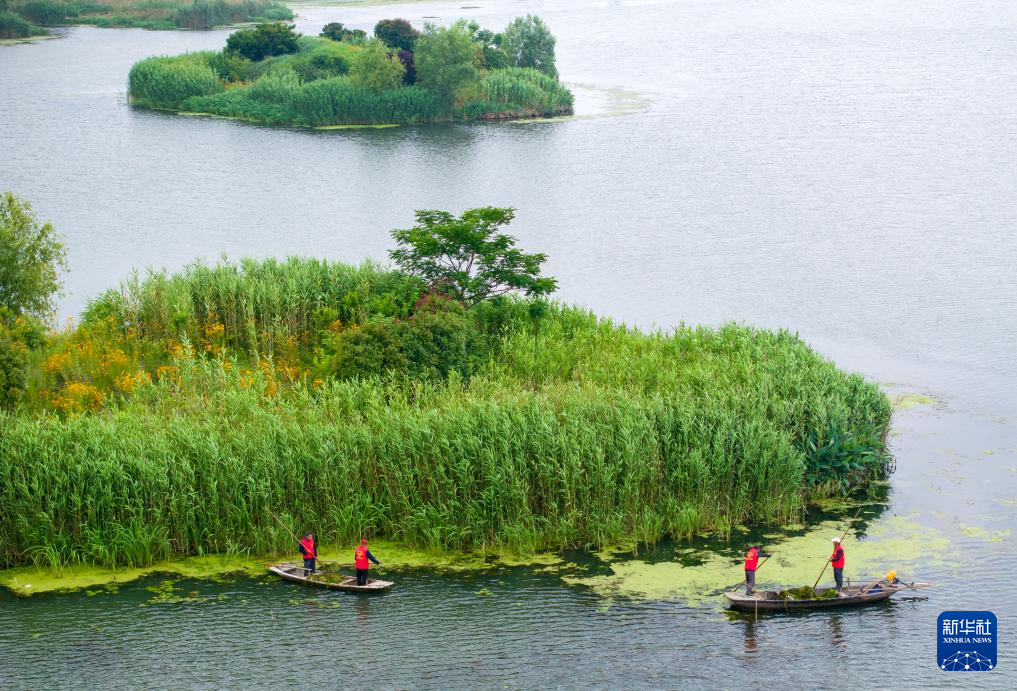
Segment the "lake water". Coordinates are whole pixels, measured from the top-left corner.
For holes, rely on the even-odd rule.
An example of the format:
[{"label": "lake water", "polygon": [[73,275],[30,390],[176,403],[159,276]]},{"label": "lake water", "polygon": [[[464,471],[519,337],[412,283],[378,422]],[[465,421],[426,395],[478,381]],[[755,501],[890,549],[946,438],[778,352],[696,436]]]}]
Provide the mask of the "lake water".
[{"label": "lake water", "polygon": [[[773,680],[793,686],[858,684],[910,688],[957,683],[935,667],[935,617],[945,609],[992,609],[1000,620],[1000,667],[964,681],[977,687],[1014,685],[1014,525],[1017,521],[1017,347],[1017,5],[1007,1],[697,2],[526,0],[462,8],[460,2],[299,9],[298,30],[314,34],[329,20],[367,29],[384,16],[447,21],[464,15],[496,30],[527,11],[541,14],[558,37],[558,69],[577,92],[576,117],[552,122],[311,132],[131,110],[124,95],[128,68],[143,56],[221,47],[228,31],[165,33],[74,28],[59,40],[0,47],[0,183],[28,200],[67,237],[71,266],[61,316],[75,315],[90,297],[148,266],[177,268],[196,258],[306,254],[346,260],[385,259],[390,229],[409,226],[414,209],[505,205],[519,208],[512,230],[527,248],[546,252],[561,298],[642,327],[735,321],[795,330],[840,364],[885,384],[892,395],[923,393],[937,402],[898,410],[892,435],[898,466],[877,526],[903,518],[940,536],[936,553],[903,560],[903,566],[937,586],[922,599],[879,608],[752,621],[725,616],[716,600],[691,605],[679,599],[614,598],[523,567],[484,575],[406,574],[394,592],[374,599],[322,594],[336,609],[298,602],[313,595],[279,584],[195,585],[200,591],[229,598],[205,604],[136,606],[152,595],[140,584],[111,594],[46,596],[24,601],[0,594],[0,686],[398,686],[733,687]],[[639,559],[668,560],[666,545]]]}]

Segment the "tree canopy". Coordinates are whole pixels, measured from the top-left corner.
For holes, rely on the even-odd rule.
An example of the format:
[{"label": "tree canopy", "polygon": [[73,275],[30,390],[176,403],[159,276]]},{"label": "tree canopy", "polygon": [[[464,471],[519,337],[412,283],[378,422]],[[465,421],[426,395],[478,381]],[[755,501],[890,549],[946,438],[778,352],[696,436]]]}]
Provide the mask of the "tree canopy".
[{"label": "tree canopy", "polygon": [[517,67],[531,67],[557,79],[558,74],[555,64],[555,39],[546,24],[537,16],[529,14],[525,17],[518,17],[509,24],[503,34],[502,47]]},{"label": "tree canopy", "polygon": [[392,49],[413,51],[419,33],[406,19],[383,19],[377,23],[374,29],[374,36]]},{"label": "tree canopy", "polygon": [[300,35],[294,31],[294,26],[283,23],[262,23],[251,29],[246,29],[235,32],[228,37],[225,50],[237,53],[243,57],[253,61],[257,61],[273,56],[294,53],[298,51],[297,39]]},{"label": "tree canopy", "polygon": [[378,90],[393,89],[397,88],[402,84],[406,68],[397,56],[391,54],[384,44],[375,38],[366,43],[358,59],[354,62],[349,71],[350,82]]},{"label": "tree canopy", "polygon": [[500,228],[514,220],[514,208],[484,207],[465,211],[459,218],[446,211],[420,210],[416,212],[417,225],[412,228],[392,230],[392,236],[400,246],[388,253],[403,271],[427,281],[432,287],[446,290],[467,305],[514,291],[523,291],[526,295],[537,297],[552,293],[558,287],[555,278],[540,276],[540,268],[547,256],[541,253],[525,253],[515,247],[516,238],[500,232]]},{"label": "tree canopy", "polygon": [[336,22],[332,22],[325,25],[318,36],[340,42],[344,41],[351,42],[358,42],[364,40],[367,35],[365,31],[357,29],[351,29],[344,26],[344,24]]},{"label": "tree canopy", "polygon": [[52,315],[55,309],[54,300],[61,287],[60,271],[66,267],[66,251],[50,222],[40,224],[34,216],[30,204],[6,191],[0,198],[0,315],[5,313],[15,317],[23,315],[44,319]]},{"label": "tree canopy", "polygon": [[415,54],[416,81],[419,85],[434,90],[451,102],[454,98],[456,90],[464,84],[476,80],[478,73],[475,63],[477,47],[473,40],[472,30],[464,20],[460,20],[449,27],[442,27],[428,23],[417,41]]}]

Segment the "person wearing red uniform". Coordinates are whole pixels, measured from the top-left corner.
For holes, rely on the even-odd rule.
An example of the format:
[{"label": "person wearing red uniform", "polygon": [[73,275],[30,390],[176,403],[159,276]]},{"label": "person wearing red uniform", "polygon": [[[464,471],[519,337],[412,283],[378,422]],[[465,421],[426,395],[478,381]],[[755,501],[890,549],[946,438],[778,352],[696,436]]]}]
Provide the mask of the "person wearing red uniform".
[{"label": "person wearing red uniform", "polygon": [[753,545],[747,552],[744,565],[745,571],[746,592],[749,596],[754,593],[756,571],[759,564],[759,557],[769,557],[773,555],[766,553],[760,553],[758,545]]},{"label": "person wearing red uniform", "polygon": [[299,541],[298,548],[303,557],[305,576],[315,573],[315,563],[317,554],[316,549],[316,545],[313,534],[309,532]]},{"label": "person wearing red uniform", "polygon": [[381,562],[375,558],[367,548],[367,539],[363,538],[359,547],[355,548],[355,566],[358,586],[362,586],[367,585],[370,565],[370,562],[380,565]]},{"label": "person wearing red uniform", "polygon": [[843,571],[845,563],[844,549],[841,544],[841,540],[838,536],[832,539],[833,545],[833,552],[829,560],[833,568],[835,582],[837,590],[843,587]]}]

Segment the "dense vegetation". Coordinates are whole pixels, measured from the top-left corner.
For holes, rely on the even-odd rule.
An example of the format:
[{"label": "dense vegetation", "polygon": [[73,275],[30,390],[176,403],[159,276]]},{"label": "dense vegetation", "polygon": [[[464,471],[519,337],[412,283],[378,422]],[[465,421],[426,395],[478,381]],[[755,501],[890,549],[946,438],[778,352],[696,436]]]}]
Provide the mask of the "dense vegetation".
[{"label": "dense vegetation", "polygon": [[117,2],[81,0],[3,0],[0,4],[0,38],[27,36],[46,32],[41,27],[84,24],[114,28],[175,29],[202,29],[247,22],[289,20],[294,16],[286,6],[273,0],[121,0]]},{"label": "dense vegetation", "polygon": [[528,297],[488,297],[461,303],[446,281],[426,281],[417,269],[445,255],[433,244],[470,222],[474,231],[450,261],[477,254],[470,267],[455,270],[463,281],[488,275],[493,296],[506,282],[483,268],[483,251],[503,242],[493,209],[428,225],[438,212],[421,212],[416,232],[393,231],[400,249],[420,255],[403,271],[298,258],[191,266],[178,274],[154,273],[101,295],[88,306],[78,327],[50,334],[42,344],[22,345],[26,392],[0,422],[0,563],[139,565],[175,555],[230,551],[260,553],[292,549],[291,539],[268,512],[316,530],[325,542],[349,541],[363,533],[385,535],[418,546],[449,549],[499,547],[521,551],[728,530],[735,523],[797,521],[810,498],[849,491],[889,472],[884,440],[891,409],[877,387],[826,362],[794,335],[734,326],[644,333],[541,298],[554,284],[536,282],[542,255],[524,255],[518,265],[533,278]]},{"label": "dense vegetation", "polygon": [[[420,33],[404,20],[384,20],[375,27],[375,37],[337,23],[326,25],[319,37],[299,36],[288,24],[264,24],[231,34],[223,51],[146,58],[133,66],[129,76],[129,94],[135,106],[217,115],[264,123],[316,127],[363,124],[402,124],[453,120],[500,119],[571,114],[573,94],[558,81],[554,60],[554,38],[537,17],[514,20],[503,36],[461,20],[448,28],[427,24]],[[511,31],[517,24],[531,28],[530,32]]]},{"label": "dense vegetation", "polygon": [[18,13],[3,9],[0,9],[0,39],[25,38],[33,36],[45,35],[48,32],[44,29],[35,25]]}]

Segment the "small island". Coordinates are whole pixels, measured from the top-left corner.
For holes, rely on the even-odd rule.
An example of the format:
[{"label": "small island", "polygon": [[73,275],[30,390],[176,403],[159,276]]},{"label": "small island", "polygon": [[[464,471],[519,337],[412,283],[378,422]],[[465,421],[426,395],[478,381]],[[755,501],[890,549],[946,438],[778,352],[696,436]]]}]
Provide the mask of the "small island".
[{"label": "small island", "polygon": [[134,107],[231,118],[265,124],[320,128],[372,125],[390,125],[481,120],[507,120],[572,114],[573,95],[558,79],[554,53],[555,39],[539,16],[516,17],[500,34],[481,28],[477,23],[460,20],[447,27],[427,23],[420,32],[404,19],[381,20],[372,34],[337,23],[326,25],[319,36],[302,36],[286,23],[266,23],[231,34],[223,51],[204,51],[169,57],[149,57],[134,64],[129,75],[129,98]]},{"label": "small island", "polygon": [[0,281],[19,278],[0,298],[0,566],[143,568],[165,561],[212,554],[283,555],[295,547],[276,515],[295,526],[312,526],[323,544],[342,545],[369,533],[415,549],[458,553],[496,550],[519,555],[577,547],[690,538],[707,530],[726,537],[741,525],[799,524],[811,503],[877,487],[894,467],[885,443],[892,407],[877,385],[835,367],[793,334],[733,325],[644,332],[550,300],[557,280],[540,272],[546,255],[523,251],[505,231],[514,210],[482,207],[459,214],[420,210],[412,227],[392,231],[391,266],[344,264],[309,258],[247,260],[138,277],[91,300],[78,325],[47,333],[40,318],[51,312],[64,255],[51,225],[36,222],[29,206],[10,194],[0,197],[0,215],[17,241],[0,247]]},{"label": "small island", "polygon": [[64,26],[88,25],[106,28],[139,28],[153,30],[204,29],[248,23],[289,20],[293,18],[293,12],[282,3],[271,0],[193,0],[189,2],[177,0],[122,0],[115,4],[77,0],[0,0],[0,39],[21,39],[50,34],[48,28]]}]

